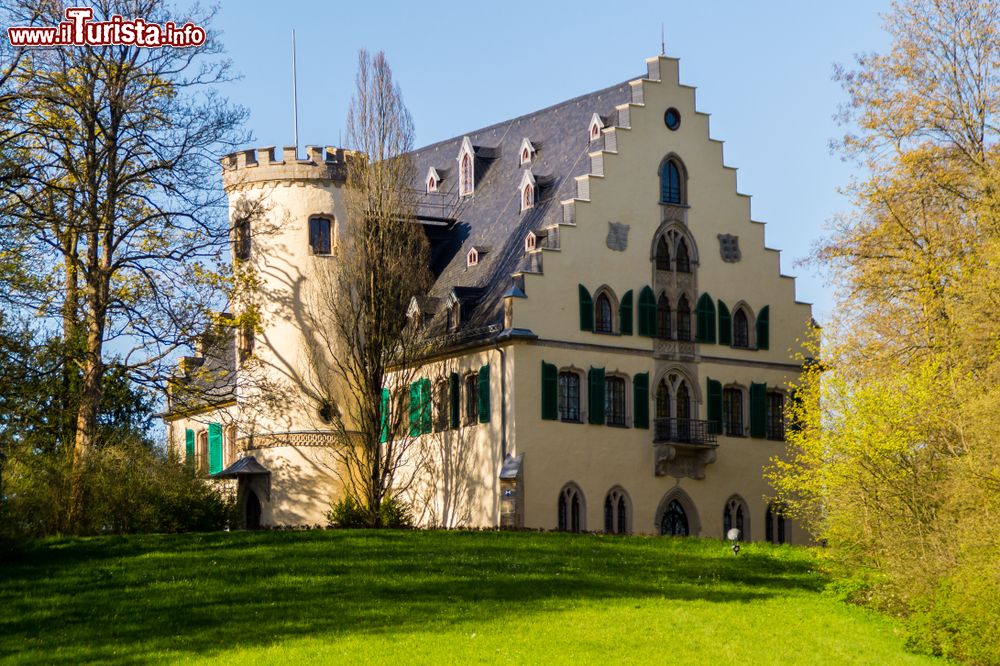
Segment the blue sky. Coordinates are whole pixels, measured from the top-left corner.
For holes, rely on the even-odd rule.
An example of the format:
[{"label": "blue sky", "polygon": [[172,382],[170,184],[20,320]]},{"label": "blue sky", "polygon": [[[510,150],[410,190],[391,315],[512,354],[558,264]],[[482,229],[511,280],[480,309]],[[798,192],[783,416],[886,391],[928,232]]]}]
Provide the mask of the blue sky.
[{"label": "blue sky", "polygon": [[681,83],[696,86],[698,110],[711,114],[711,135],[725,142],[725,164],[738,168],[738,190],[752,196],[753,219],[767,223],[767,245],[782,250],[782,272],[797,276],[797,298],[814,303],[816,318],[822,322],[833,304],[833,293],[816,269],[795,265],[824,234],[827,221],[851,206],[837,190],[848,182],[856,167],[831,154],[829,141],[845,131],[832,119],[845,95],[831,78],[834,63],[850,64],[858,52],[885,50],[888,44],[879,14],[888,10],[888,0],[845,0],[839,3],[711,1],[681,3],[634,0],[612,10],[613,2],[516,2],[478,3],[247,1],[224,1],[216,21],[230,57],[244,78],[224,91],[234,101],[249,107],[255,146],[292,143],[290,34],[295,28],[298,46],[299,144],[338,144],[352,90],[358,48],[385,51],[415,122],[418,145],[428,144],[537,109],[644,73],[644,59],[660,52],[660,22],[664,23],[667,55],[679,58]]}]

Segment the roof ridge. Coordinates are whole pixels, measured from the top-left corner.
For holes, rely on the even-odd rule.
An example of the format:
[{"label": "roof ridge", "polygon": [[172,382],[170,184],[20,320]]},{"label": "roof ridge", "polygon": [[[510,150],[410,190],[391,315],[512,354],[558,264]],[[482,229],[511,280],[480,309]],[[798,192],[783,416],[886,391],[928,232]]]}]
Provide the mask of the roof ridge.
[{"label": "roof ridge", "polygon": [[531,112],[496,122],[492,124],[456,135],[413,149],[410,153],[417,153],[437,147],[471,135],[480,133],[540,114],[548,112],[556,108],[571,104],[593,95],[607,92],[634,81],[637,77],[632,77],[623,81],[567,99]]}]

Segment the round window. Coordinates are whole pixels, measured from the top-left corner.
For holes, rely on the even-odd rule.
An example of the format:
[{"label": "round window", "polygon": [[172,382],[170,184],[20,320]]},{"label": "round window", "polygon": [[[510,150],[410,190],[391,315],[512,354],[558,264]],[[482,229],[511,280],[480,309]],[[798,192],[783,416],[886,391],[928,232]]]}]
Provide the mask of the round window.
[{"label": "round window", "polygon": [[681,118],[679,111],[672,107],[665,112],[664,121],[667,128],[673,131],[679,129]]}]

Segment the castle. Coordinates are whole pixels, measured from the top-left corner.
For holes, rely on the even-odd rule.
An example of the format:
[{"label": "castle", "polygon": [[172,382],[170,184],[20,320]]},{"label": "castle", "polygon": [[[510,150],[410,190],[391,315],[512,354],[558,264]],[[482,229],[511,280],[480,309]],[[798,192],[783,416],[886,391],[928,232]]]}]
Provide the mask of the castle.
[{"label": "castle", "polygon": [[[421,525],[535,528],[722,537],[735,526],[746,540],[805,542],[806,536],[766,500],[770,492],[761,470],[782,452],[791,385],[801,372],[800,345],[812,323],[810,305],[796,301],[794,279],[780,274],[779,252],[764,246],[764,225],[750,219],[750,199],[736,191],[736,170],[723,165],[722,143],[710,138],[708,115],[695,111],[695,89],[678,83],[678,60],[662,57],[648,59],[644,76],[414,151],[414,186],[421,191],[418,216],[432,247],[433,288],[413,301],[409,317],[444,343],[419,371],[430,418],[416,429],[436,455],[406,497]],[[306,159],[297,159],[295,148],[246,150],[222,158],[223,180],[233,213],[247,195],[266,202],[271,235],[238,231],[233,254],[255,266],[262,293],[258,331],[222,338],[182,361],[176,382],[206,385],[200,400],[171,400],[166,416],[170,449],[216,477],[233,479],[247,525],[322,524],[340,483],[330,454],[328,418],[313,401],[295,398],[294,379],[306,373],[302,291],[319,262],[337,261],[337,228],[344,218],[345,151],[308,146]],[[251,408],[269,390],[247,379],[249,358],[290,399],[281,409]]]}]

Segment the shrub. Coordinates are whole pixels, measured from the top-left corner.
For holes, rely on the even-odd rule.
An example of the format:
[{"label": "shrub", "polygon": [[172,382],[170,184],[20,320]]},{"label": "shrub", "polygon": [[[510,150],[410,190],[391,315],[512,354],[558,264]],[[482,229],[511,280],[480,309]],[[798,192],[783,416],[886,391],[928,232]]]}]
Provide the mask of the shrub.
[{"label": "shrub", "polygon": [[5,523],[13,533],[28,536],[43,536],[64,532],[84,534],[175,532],[219,530],[236,523],[235,501],[214,484],[196,477],[190,469],[151,450],[146,442],[138,437],[124,436],[93,450],[89,455],[81,478],[83,511],[77,522],[66,529],[65,520],[69,497],[68,490],[70,469],[63,454],[26,455],[13,466],[10,482],[6,487]]},{"label": "shrub", "polygon": [[[368,510],[356,501],[349,494],[333,502],[327,516],[330,526],[338,528],[362,528],[371,527]],[[394,529],[406,529],[414,527],[410,509],[406,503],[394,496],[389,496],[383,499],[380,509],[380,514],[382,527]]]}]

